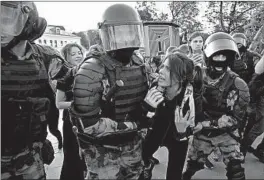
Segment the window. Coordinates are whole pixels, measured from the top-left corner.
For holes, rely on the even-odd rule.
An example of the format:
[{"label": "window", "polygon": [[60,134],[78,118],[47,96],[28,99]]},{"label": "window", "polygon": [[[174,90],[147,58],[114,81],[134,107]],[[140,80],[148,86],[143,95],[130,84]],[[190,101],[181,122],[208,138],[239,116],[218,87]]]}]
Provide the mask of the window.
[{"label": "window", "polygon": [[55,42],[55,47],[59,47],[57,45],[57,40],[53,41]]},{"label": "window", "polygon": [[67,44],[67,41],[65,41],[65,44]]},{"label": "window", "polygon": [[42,42],[42,40],[40,39],[38,41],[40,45]]},{"label": "window", "polygon": [[60,28],[56,28],[56,34],[60,34]]},{"label": "window", "polygon": [[63,46],[63,41],[61,41],[61,46]]},{"label": "window", "polygon": [[53,48],[53,42],[54,41],[50,40],[50,44]]},{"label": "window", "polygon": [[47,42],[44,38],[44,44],[47,44]]}]

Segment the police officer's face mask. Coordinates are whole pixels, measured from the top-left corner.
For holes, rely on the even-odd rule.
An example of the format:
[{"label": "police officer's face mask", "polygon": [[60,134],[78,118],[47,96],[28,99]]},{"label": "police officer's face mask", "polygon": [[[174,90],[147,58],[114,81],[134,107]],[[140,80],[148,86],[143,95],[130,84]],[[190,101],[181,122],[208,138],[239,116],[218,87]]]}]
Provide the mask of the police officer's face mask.
[{"label": "police officer's face mask", "polygon": [[211,77],[211,78],[215,79],[218,78],[226,72],[228,65],[227,56],[223,54],[217,54],[212,56],[210,61],[209,74]]}]

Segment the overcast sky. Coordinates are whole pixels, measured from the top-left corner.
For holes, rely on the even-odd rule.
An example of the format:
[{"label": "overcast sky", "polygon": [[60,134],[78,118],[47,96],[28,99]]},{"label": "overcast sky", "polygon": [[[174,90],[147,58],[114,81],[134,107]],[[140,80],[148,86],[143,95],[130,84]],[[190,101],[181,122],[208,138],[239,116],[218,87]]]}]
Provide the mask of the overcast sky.
[{"label": "overcast sky", "polygon": [[[103,13],[105,9],[111,5],[116,3],[116,2],[35,2],[40,16],[45,18],[50,25],[61,25],[65,27],[69,31],[73,31],[77,32],[80,31],[85,31],[89,29],[97,29],[97,24],[100,20]],[[156,2],[157,8],[161,11],[167,12],[165,11],[169,9],[166,6],[168,2]],[[135,8],[136,2],[118,2],[118,3],[122,3],[130,5]]]}]

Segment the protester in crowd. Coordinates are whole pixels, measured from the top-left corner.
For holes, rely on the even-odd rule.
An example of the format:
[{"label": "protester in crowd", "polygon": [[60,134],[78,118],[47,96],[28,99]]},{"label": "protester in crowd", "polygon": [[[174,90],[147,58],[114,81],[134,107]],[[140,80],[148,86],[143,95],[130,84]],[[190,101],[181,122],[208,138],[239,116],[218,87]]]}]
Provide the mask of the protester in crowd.
[{"label": "protester in crowd", "polygon": [[1,99],[1,133],[2,137],[1,148],[1,179],[46,179],[44,164],[50,164],[54,158],[54,150],[50,141],[46,140],[47,134],[47,121],[50,105],[50,100],[55,98],[49,83],[48,70],[51,66],[51,62],[55,61],[62,62],[63,60],[57,51],[49,47],[35,44],[31,42],[42,36],[46,28],[47,24],[46,20],[38,16],[38,12],[34,2],[21,1],[5,1],[1,3]]},{"label": "protester in crowd", "polygon": [[203,34],[197,31],[193,33],[192,33],[189,38],[188,42],[190,54],[188,55],[193,61],[195,66],[200,65],[198,66],[203,66],[205,65],[204,62],[202,48],[203,48],[204,40]]},{"label": "protester in crowd", "polygon": [[152,174],[151,172],[154,166],[152,158],[153,153],[157,150],[159,146],[165,146],[168,148],[169,154],[166,179],[169,180],[181,179],[182,172],[188,147],[188,138],[191,133],[191,130],[194,126],[194,116],[195,114],[192,83],[193,81],[193,71],[194,66],[192,61],[185,55],[179,53],[171,54],[166,57],[165,61],[161,66],[159,73],[159,77],[157,85],[150,89],[144,101],[152,108],[156,108],[153,120],[152,130],[149,132],[143,145],[143,158],[145,166],[140,178],[146,180],[151,178]]},{"label": "protester in crowd", "polygon": [[159,56],[154,56],[151,60],[150,65],[149,63],[150,68],[150,72],[149,77],[150,84],[158,78],[159,67],[161,66],[162,62],[161,57]]},{"label": "protester in crowd", "polygon": [[177,48],[176,46],[171,46],[167,48],[165,56],[166,57],[169,55],[174,53]]},{"label": "protester in crowd", "polygon": [[208,37],[204,45],[205,62],[207,67],[205,70],[204,79],[203,104],[204,120],[196,124],[197,130],[199,126],[200,131],[197,131],[194,135],[192,145],[188,156],[189,158],[186,170],[183,174],[183,180],[190,180],[193,175],[198,171],[204,168],[204,164],[209,154],[217,147],[219,148],[223,156],[223,160],[226,166],[227,174],[226,173],[228,179],[244,180],[245,176],[244,169],[241,165],[244,159],[243,155],[240,151],[240,147],[238,129],[240,124],[243,120],[244,115],[250,99],[247,84],[236,74],[229,70],[228,67],[232,64],[239,52],[236,44],[233,38],[228,34],[221,32],[217,32]]},{"label": "protester in crowd", "polygon": [[188,45],[189,44],[183,44],[181,45],[177,48],[177,49],[181,51],[183,53],[187,55],[191,54],[190,53],[190,49]]},{"label": "protester in crowd", "polygon": [[[70,179],[75,179],[84,180],[84,171],[86,171],[86,167],[84,161],[79,154],[79,148],[77,140],[75,135],[72,130],[72,125],[70,121],[70,117],[68,109],[70,107],[73,100],[72,88],[73,84],[74,74],[72,76],[67,78],[67,80],[63,79],[58,79],[56,89],[57,87],[56,98],[56,105],[58,109],[63,109],[63,118],[62,116],[63,124],[63,147],[64,157],[60,177],[61,180]],[[68,68],[76,68],[80,62],[84,59],[85,53],[84,49],[81,45],[74,43],[68,43],[61,49],[61,53],[64,58]]]},{"label": "protester in crowd", "polygon": [[137,11],[128,5],[122,4],[114,4],[106,9],[102,17],[102,21],[99,25],[100,36],[102,41],[102,46],[105,53],[89,53],[78,69],[74,79],[73,92],[73,102],[70,109],[71,118],[74,125],[73,129],[76,134],[82,152],[85,157],[88,173],[88,178],[93,179],[137,179],[142,169],[141,146],[141,136],[137,133],[146,121],[145,117],[147,113],[142,109],[140,105],[146,95],[148,87],[143,61],[132,53],[136,50],[143,46],[143,24]]},{"label": "protester in crowd", "polygon": [[264,139],[257,147],[257,149],[253,149],[251,146],[258,136],[260,136],[264,131],[264,55],[256,65],[255,68],[255,72],[252,79],[249,84],[249,88],[251,96],[252,103],[254,103],[255,107],[256,114],[254,120],[253,126],[249,131],[244,137],[242,141],[242,152],[243,152],[245,156],[247,152],[250,148],[250,152],[254,152],[253,153],[260,161],[264,163]]}]

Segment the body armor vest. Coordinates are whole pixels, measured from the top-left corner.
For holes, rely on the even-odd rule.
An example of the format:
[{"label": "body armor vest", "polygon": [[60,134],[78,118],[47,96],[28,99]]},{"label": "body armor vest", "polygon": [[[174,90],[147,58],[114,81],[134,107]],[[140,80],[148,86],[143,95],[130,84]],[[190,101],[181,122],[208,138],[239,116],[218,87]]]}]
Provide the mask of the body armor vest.
[{"label": "body armor vest", "polygon": [[112,112],[109,113],[110,118],[116,121],[124,121],[127,115],[133,111],[138,107],[139,107],[147,92],[148,88],[147,82],[147,78],[145,72],[145,65],[137,63],[139,62],[136,56],[133,56],[132,62],[137,62],[133,65],[128,67],[124,66],[117,66],[112,62],[111,58],[107,58],[104,62],[106,68],[107,78],[109,82],[110,89],[114,87],[117,81],[122,81],[123,85],[116,88],[115,92],[111,98],[110,103],[112,107]]},{"label": "body armor vest", "polygon": [[209,85],[209,84],[205,82],[204,84],[204,88],[203,97],[204,95],[203,104],[204,112],[206,120],[212,121],[214,120],[218,120],[222,115],[227,114],[227,116],[230,112],[230,110],[227,106],[227,100],[228,94],[232,89],[234,86],[234,81],[237,76],[234,72],[227,71],[223,78],[216,84],[218,85]]},{"label": "body armor vest", "polygon": [[[2,63],[1,72],[1,91],[2,95],[1,99],[2,103],[1,109],[2,113],[2,119],[1,123],[2,127],[2,154],[14,154],[19,152],[23,149],[27,147],[29,139],[33,140],[31,136],[35,128],[40,128],[41,121],[45,121],[45,119],[40,120],[43,116],[39,117],[32,115],[32,111],[34,111],[33,105],[40,103],[36,101],[39,97],[45,97],[46,89],[48,84],[48,80],[47,71],[44,64],[37,55],[33,54],[28,59],[24,60],[3,59],[7,63]],[[40,136],[37,133],[36,136]],[[30,101],[27,99],[31,98]]]}]

